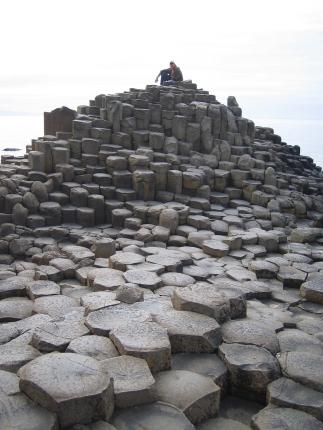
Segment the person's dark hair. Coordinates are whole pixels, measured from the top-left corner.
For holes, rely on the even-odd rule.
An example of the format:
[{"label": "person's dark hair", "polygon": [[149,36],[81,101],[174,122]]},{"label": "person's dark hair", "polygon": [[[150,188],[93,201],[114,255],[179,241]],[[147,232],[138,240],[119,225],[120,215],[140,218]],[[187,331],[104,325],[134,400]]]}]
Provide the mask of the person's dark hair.
[{"label": "person's dark hair", "polygon": [[170,61],[170,65],[175,64],[175,62],[174,61]]}]

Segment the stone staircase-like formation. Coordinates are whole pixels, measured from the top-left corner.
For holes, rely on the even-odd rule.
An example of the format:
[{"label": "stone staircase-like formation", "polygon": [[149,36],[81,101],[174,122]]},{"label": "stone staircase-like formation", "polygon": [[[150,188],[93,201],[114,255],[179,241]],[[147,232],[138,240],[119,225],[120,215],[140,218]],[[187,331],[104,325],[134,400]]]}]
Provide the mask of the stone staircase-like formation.
[{"label": "stone staircase-like formation", "polygon": [[[138,216],[143,219],[150,211],[153,202],[157,201],[174,208],[183,206],[190,207],[194,227],[194,211],[199,217],[199,211],[217,211],[212,205],[237,208],[243,200],[267,209],[265,218],[257,223],[267,228],[283,226],[294,218],[308,218],[320,225],[322,204],[320,196],[322,185],[321,169],[314,164],[311,158],[299,155],[299,147],[283,144],[280,137],[269,128],[255,127],[253,122],[242,117],[242,112],[234,97],[228,97],[228,106],[224,106],[206,91],[198,90],[194,84],[184,84],[176,88],[148,86],[145,91],[132,89],[128,92],[114,95],[99,95],[87,106],[79,106],[72,122],[72,132],[57,131],[56,136],[48,135],[32,141],[32,146],[28,156],[17,166],[15,161],[2,172],[12,175],[15,185],[1,187],[0,222],[11,222],[33,228],[51,225],[76,223],[85,226],[109,223],[116,227],[122,227],[128,217]],[[243,213],[246,222],[253,217]]]},{"label": "stone staircase-like formation", "polygon": [[45,135],[33,140],[24,157],[2,156],[0,168],[0,429],[31,430],[218,430],[323,430],[323,173],[310,157],[300,155],[300,147],[288,145],[269,127],[259,127],[244,117],[235,97],[230,96],[225,106],[191,82],[184,82],[175,87],[150,86],[113,95],[99,95],[86,106],[79,106],[76,111],[63,107],[44,114]]}]

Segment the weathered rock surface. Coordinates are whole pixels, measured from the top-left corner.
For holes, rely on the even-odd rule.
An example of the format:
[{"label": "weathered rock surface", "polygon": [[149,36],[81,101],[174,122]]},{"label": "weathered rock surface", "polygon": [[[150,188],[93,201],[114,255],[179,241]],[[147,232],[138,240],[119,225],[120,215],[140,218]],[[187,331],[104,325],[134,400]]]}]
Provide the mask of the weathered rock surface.
[{"label": "weathered rock surface", "polygon": [[52,295],[48,296],[43,296],[35,299],[34,304],[34,312],[39,313],[46,314],[52,317],[59,317],[63,316],[72,311],[78,309],[79,305],[78,301],[75,299],[61,295]]},{"label": "weathered rock surface", "polygon": [[322,422],[323,418],[323,393],[316,391],[301,384],[297,383],[290,379],[282,377],[270,383],[267,388],[267,400],[270,404],[282,407],[289,407],[303,411],[313,416]]},{"label": "weathered rock surface", "polygon": [[6,395],[0,394],[0,428],[2,429],[31,430],[44,430],[42,429],[55,430],[58,428],[58,422],[56,414],[42,407],[31,401],[28,397],[23,394],[18,393],[11,395]]},{"label": "weathered rock surface", "polygon": [[171,310],[155,316],[154,320],[159,324],[167,329],[168,335],[171,343],[172,353],[185,352],[212,352],[218,347],[221,342],[220,326],[214,319],[207,316],[191,312]]},{"label": "weathered rock surface", "polygon": [[253,418],[252,423],[252,427],[256,430],[267,430],[275,428],[280,428],[288,430],[301,430],[305,429],[312,430],[319,430],[323,429],[323,424],[315,418],[308,414],[307,413],[290,408],[269,408],[267,407],[261,411]]},{"label": "weathered rock surface", "polygon": [[80,337],[89,333],[89,329],[81,321],[59,321],[42,325],[34,330],[32,337],[31,344],[41,352],[48,352],[59,351],[63,352],[72,340]]},{"label": "weathered rock surface", "polygon": [[113,393],[113,384],[110,378],[103,373],[98,362],[92,358],[72,353],[54,353],[39,357],[20,369],[19,373],[21,390],[25,393],[34,401],[40,405],[52,411],[57,413],[60,424],[63,428],[70,426],[77,423],[87,423],[93,420],[103,418],[109,419],[113,411],[114,406]]},{"label": "weathered rock surface", "polygon": [[[188,413],[199,429],[233,429],[287,427],[312,426],[313,420],[303,413],[321,418],[323,316],[323,172],[311,158],[300,154],[300,147],[286,144],[270,127],[261,127],[244,117],[235,97],[228,96],[227,106],[189,80],[170,86],[147,85],[145,89],[134,88],[119,94],[101,94],[75,111],[64,107],[45,114],[45,135],[32,140],[25,157],[2,156],[0,167],[0,366],[1,428],[99,430],[143,428],[175,430],[194,428],[182,412]],[[167,381],[164,395],[183,410],[156,401],[153,378]],[[22,367],[31,371],[21,383],[34,403],[17,389],[17,375]],[[218,384],[222,393],[218,417],[218,391],[203,395],[207,377],[210,385]],[[107,422],[112,412],[114,399],[123,410],[116,413],[111,424]],[[266,389],[270,407],[259,413],[260,405],[247,399],[265,403]],[[170,375],[193,373],[194,378],[179,378],[179,384]],[[115,388],[110,381],[109,368],[115,377]],[[240,397],[227,396],[230,391]],[[131,406],[147,402],[151,405]]]},{"label": "weathered rock surface", "polygon": [[109,334],[114,328],[118,328],[122,325],[132,324],[136,322],[144,322],[151,321],[151,317],[149,313],[142,311],[133,309],[126,305],[119,305],[115,306],[109,307],[92,312],[87,316],[85,324],[90,329],[93,334],[102,335],[104,336]]},{"label": "weathered rock surface", "polygon": [[99,361],[108,359],[119,356],[117,351],[111,340],[103,336],[91,335],[85,335],[74,339],[71,341],[66,349],[66,352],[72,352],[78,354],[89,356]]},{"label": "weathered rock surface", "polygon": [[182,430],[194,430],[194,426],[186,417],[182,411],[174,406],[161,402],[157,402],[150,405],[138,406],[121,412],[117,412],[112,419],[112,424],[119,430],[141,430],[139,429],[155,430],[159,428]]},{"label": "weathered rock surface", "polygon": [[125,408],[152,402],[156,401],[155,386],[155,381],[145,360],[130,356],[125,355],[119,357],[104,359],[101,363],[102,370],[112,377],[114,382],[114,390],[116,407],[121,408]]},{"label": "weathered rock surface", "polygon": [[30,345],[25,344],[15,345],[6,344],[0,346],[0,369],[12,372],[17,372],[19,368],[41,355],[39,351]]},{"label": "weathered rock surface", "polygon": [[278,360],[280,364],[283,375],[295,381],[303,384],[313,389],[323,392],[323,376],[321,371],[323,360],[322,356],[305,351],[292,351],[290,352],[285,352],[278,355]]},{"label": "weathered rock surface", "polygon": [[229,372],[232,392],[233,394],[248,398],[254,399],[260,401],[264,401],[267,384],[276,379],[280,376],[280,370],[278,362],[271,354],[268,350],[257,346],[237,344],[227,344],[223,343],[219,348],[219,353],[227,367]]},{"label": "weathered rock surface", "polygon": [[315,303],[323,304],[323,287],[322,280],[320,279],[313,279],[303,283],[300,288],[300,295],[306,299]]},{"label": "weathered rock surface", "polygon": [[215,354],[205,354],[183,353],[178,354],[172,354],[172,358],[171,367],[174,370],[185,370],[193,372],[198,373],[211,378],[221,389],[222,393],[225,393],[227,389],[227,382],[228,377],[227,373],[227,369],[222,360]]},{"label": "weathered rock surface", "polygon": [[118,327],[113,328],[110,333],[110,337],[121,355],[131,355],[135,357],[146,359],[148,365],[153,373],[170,368],[171,347],[169,339],[167,334],[167,330],[158,324],[151,322],[138,322],[132,321],[131,323],[122,325]]},{"label": "weathered rock surface", "polygon": [[247,319],[242,320],[228,321],[222,325],[221,330],[224,342],[229,343],[238,343],[242,344],[259,346],[267,349],[275,355],[279,350],[279,345],[277,336],[274,330],[262,323]]},{"label": "weathered rock surface", "polygon": [[172,370],[159,373],[156,377],[156,393],[159,400],[173,405],[182,410],[189,420],[193,423],[198,423],[217,414],[219,408],[220,394],[220,388],[209,378],[193,372],[182,370]]},{"label": "weathered rock surface", "polygon": [[172,298],[173,305],[175,309],[183,311],[190,311],[207,315],[216,319],[220,323],[230,318],[231,313],[229,300],[222,294],[217,291],[214,287],[205,285],[206,286],[195,285],[176,289]]}]

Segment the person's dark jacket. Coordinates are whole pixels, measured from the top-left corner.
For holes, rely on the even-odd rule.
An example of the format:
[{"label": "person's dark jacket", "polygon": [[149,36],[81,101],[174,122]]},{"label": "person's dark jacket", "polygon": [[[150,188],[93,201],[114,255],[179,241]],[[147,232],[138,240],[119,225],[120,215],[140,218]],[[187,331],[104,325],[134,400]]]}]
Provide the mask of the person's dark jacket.
[{"label": "person's dark jacket", "polygon": [[160,71],[160,74],[168,73],[169,74],[171,79],[177,82],[179,82],[183,81],[183,75],[180,68],[178,67],[177,66],[175,70],[173,70],[170,68],[164,69]]}]

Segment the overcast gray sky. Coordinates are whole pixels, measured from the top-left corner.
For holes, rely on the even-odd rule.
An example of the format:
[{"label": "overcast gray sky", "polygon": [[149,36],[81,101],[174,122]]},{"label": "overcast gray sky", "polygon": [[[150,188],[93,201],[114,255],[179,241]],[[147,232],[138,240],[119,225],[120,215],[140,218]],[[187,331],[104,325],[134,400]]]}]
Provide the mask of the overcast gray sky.
[{"label": "overcast gray sky", "polygon": [[323,0],[229,0],[212,0],[164,2],[153,0],[125,0],[121,1],[99,0],[10,0],[1,2],[0,29],[1,51],[0,84],[0,114],[17,113],[38,114],[62,105],[73,107],[86,103],[97,94],[123,91],[131,87],[142,87],[153,82],[159,70],[167,66],[171,58],[181,67],[186,79],[191,79],[201,87],[215,94],[220,101],[225,102],[228,95],[235,95],[243,108],[244,115],[251,118],[272,118],[298,120],[323,120]]}]

